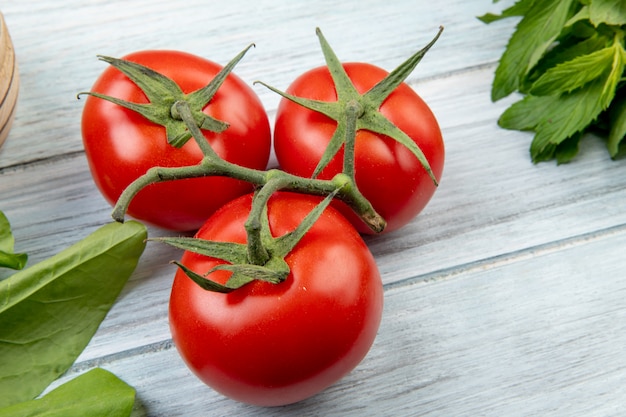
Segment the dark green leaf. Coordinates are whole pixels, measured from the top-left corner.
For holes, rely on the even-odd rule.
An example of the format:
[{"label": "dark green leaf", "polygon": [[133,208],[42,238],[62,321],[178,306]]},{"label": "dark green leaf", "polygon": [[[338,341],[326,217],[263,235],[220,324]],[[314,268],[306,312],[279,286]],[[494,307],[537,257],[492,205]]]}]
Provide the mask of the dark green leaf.
[{"label": "dark green leaf", "polygon": [[81,241],[48,259],[16,273],[0,283],[0,379],[0,407],[35,398],[54,380],[69,368],[91,339],[133,271],[145,247],[146,227],[137,222],[130,221],[123,224],[113,223],[105,225]]},{"label": "dark green leaf", "polygon": [[41,398],[15,404],[0,410],[0,417],[127,417],[131,414],[135,398],[135,390],[113,374],[101,368],[95,368],[54,389]]},{"label": "dark green leaf", "polygon": [[18,270],[23,268],[26,264],[28,258],[26,254],[20,253],[14,253],[14,241],[9,222],[5,215],[0,210],[0,267],[4,267]]},{"label": "dark green leaf", "polygon": [[[556,103],[547,110],[545,115],[535,129],[537,133],[531,145],[531,153],[533,160],[537,160],[537,155],[544,155],[544,148],[549,149],[553,146],[559,145],[562,141],[585,129],[600,113],[603,109],[603,94],[606,80],[600,79],[588,85],[569,94],[561,95]],[[543,96],[547,98],[556,96]]]},{"label": "dark green leaf", "polygon": [[622,89],[622,95],[613,102],[610,111],[610,131],[607,146],[611,157],[615,158],[619,154],[620,146],[626,136],[626,93]]},{"label": "dark green leaf", "polygon": [[518,89],[524,77],[528,72],[539,60],[559,35],[564,25],[571,16],[572,0],[545,0],[534,2],[518,25],[510,40],[497,68],[492,88],[492,100],[496,101],[507,96]]},{"label": "dark green leaf", "polygon": [[579,150],[579,144],[582,134],[578,133],[568,138],[567,138],[557,145],[555,155],[556,160],[557,164],[561,164],[570,162],[577,154]]},{"label": "dark green leaf", "polygon": [[622,0],[593,0],[589,6],[590,14],[590,19],[594,25],[598,26],[603,23],[609,25],[626,25],[626,1]]}]

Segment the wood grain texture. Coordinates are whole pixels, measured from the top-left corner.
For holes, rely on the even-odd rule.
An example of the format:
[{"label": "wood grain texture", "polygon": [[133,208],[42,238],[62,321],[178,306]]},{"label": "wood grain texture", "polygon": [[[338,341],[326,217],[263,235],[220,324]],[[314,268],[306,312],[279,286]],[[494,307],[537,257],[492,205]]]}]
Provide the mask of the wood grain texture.
[{"label": "wood grain texture", "polygon": [[[174,268],[166,261],[180,257],[179,251],[152,242],[114,308],[74,367],[58,384],[93,366],[104,366],[137,388],[138,403],[133,416],[418,416],[617,416],[626,414],[626,258],[626,179],[624,161],[611,161],[601,139],[585,137],[580,156],[568,165],[531,164],[528,152],[530,134],[499,129],[496,119],[515,97],[491,104],[489,91],[495,65],[516,22],[481,23],[474,17],[505,5],[457,0],[434,3],[423,0],[388,2],[369,0],[294,2],[270,0],[205,2],[194,0],[179,4],[163,0],[30,2],[11,0],[0,6],[13,40],[20,67],[21,87],[17,115],[9,138],[0,151],[0,208],[12,223],[17,250],[28,252],[35,263],[71,244],[109,220],[110,208],[93,185],[82,149],[80,123],[82,104],[75,94],[90,87],[104,66],[94,57],[98,54],[118,56],[139,49],[175,48],[197,53],[224,64],[251,41],[257,44],[235,70],[247,83],[260,79],[282,89],[301,72],[323,62],[314,30],[319,25],[342,60],[365,60],[390,69],[431,39],[440,23],[446,27],[443,36],[409,79],[410,85],[428,102],[440,121],[448,152],[441,186],[424,212],[407,227],[388,235],[366,238],[382,273],[386,296],[383,322],[377,340],[363,363],[339,383],[313,398],[293,406],[271,409],[246,406],[223,398],[200,383],[184,366],[171,342],[167,320],[167,300]],[[279,99],[271,92],[254,86],[272,119]],[[151,237],[169,233],[150,227]]]}]

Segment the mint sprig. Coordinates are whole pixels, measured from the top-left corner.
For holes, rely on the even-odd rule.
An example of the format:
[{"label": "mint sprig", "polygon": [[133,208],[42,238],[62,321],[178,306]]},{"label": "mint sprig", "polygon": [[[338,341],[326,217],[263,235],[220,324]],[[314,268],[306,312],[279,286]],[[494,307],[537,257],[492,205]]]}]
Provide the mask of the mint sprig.
[{"label": "mint sprig", "polygon": [[617,158],[626,152],[626,115],[626,3],[622,0],[520,0],[499,15],[487,14],[478,18],[486,24],[510,17],[521,18],[499,62],[492,86],[491,99],[497,101],[517,91],[525,96],[506,110],[497,122],[500,126],[507,129],[534,131],[535,135],[530,146],[532,162],[538,162],[556,159],[557,163],[567,163],[577,155],[579,142],[586,132],[596,131],[607,137],[607,148],[612,158]]}]

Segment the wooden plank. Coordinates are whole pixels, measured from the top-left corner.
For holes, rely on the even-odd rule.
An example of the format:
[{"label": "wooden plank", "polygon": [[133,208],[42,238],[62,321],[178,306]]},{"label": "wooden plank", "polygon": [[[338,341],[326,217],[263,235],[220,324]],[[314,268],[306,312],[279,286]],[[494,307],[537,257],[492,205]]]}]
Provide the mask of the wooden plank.
[{"label": "wooden plank", "polygon": [[[378,337],[370,353],[357,369],[333,387],[304,402],[278,409],[282,416],[340,415],[345,416],[377,415],[384,416],[503,416],[560,415],[564,416],[623,415],[626,411],[626,356],[623,349],[626,344],[626,282],[621,259],[626,242],[626,227],[622,227],[588,238],[574,240],[556,249],[520,252],[505,262],[493,262],[424,281],[409,280],[387,288],[384,315]],[[163,416],[199,416],[214,415],[267,416],[276,415],[277,410],[252,407],[224,399],[200,383],[184,366],[170,342],[164,342],[76,366],[75,371],[97,364],[115,372],[138,389],[138,415]]]}]

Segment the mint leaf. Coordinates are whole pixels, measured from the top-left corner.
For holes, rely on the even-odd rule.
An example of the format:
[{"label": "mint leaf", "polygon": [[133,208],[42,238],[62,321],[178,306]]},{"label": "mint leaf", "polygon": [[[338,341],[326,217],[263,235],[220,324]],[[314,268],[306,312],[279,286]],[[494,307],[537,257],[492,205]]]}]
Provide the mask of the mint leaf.
[{"label": "mint leaf", "polygon": [[558,105],[559,100],[559,96],[536,96],[528,95],[523,99],[513,104],[503,113],[498,121],[500,127],[513,130],[533,130],[547,118],[551,109]]},{"label": "mint leaf", "polygon": [[612,68],[614,57],[616,52],[614,47],[608,47],[587,55],[580,56],[549,69],[533,84],[529,92],[530,94],[539,95],[549,95],[554,94],[567,93],[579,88],[601,76],[610,68]]},{"label": "mint leaf", "polygon": [[610,130],[607,145],[610,155],[614,158],[618,156],[620,149],[620,145],[626,136],[626,94],[625,94],[612,104],[612,107],[610,113]]},{"label": "mint leaf", "polygon": [[[624,95],[626,83],[626,0],[527,0],[516,3],[496,18],[523,16],[500,59],[492,86],[491,99],[495,101],[515,91],[522,93],[523,99],[509,107],[499,118],[498,123],[503,128],[535,132],[530,149],[533,162],[556,159],[559,164],[570,161],[577,153],[579,142],[584,135],[591,130],[608,133],[607,147],[612,158],[616,159],[626,152],[624,138],[626,134],[626,107]],[[488,23],[497,19],[491,16],[482,20]]]},{"label": "mint leaf", "polygon": [[534,2],[518,25],[509,42],[506,49],[501,58],[496,71],[491,94],[492,100],[496,101],[507,96],[518,89],[524,77],[528,72],[539,60],[559,35],[564,25],[573,14],[572,9],[573,0],[547,0]]},{"label": "mint leaf", "polygon": [[626,1],[622,0],[593,0],[589,7],[590,20],[596,27],[603,23],[609,25],[626,25]]},{"label": "mint leaf", "polygon": [[560,95],[556,104],[551,106],[535,129],[537,133],[531,144],[531,156],[534,162],[545,160],[547,150],[560,143],[571,136],[581,131],[595,119],[605,107],[604,95],[606,80],[599,79],[571,93]]},{"label": "mint leaf", "polygon": [[557,164],[561,164],[569,162],[577,155],[579,148],[579,143],[582,135],[578,133],[568,138],[567,138],[556,146],[555,155],[554,157],[556,158]]},{"label": "mint leaf", "polygon": [[576,35],[563,37],[558,44],[554,45],[540,60],[525,78],[519,89],[522,93],[527,94],[530,90],[535,82],[548,70],[558,65],[582,56],[591,54],[606,47],[607,44],[610,44],[610,40],[604,36],[598,34],[593,29],[593,33],[590,37],[582,39],[578,37],[580,30],[575,30]]}]

